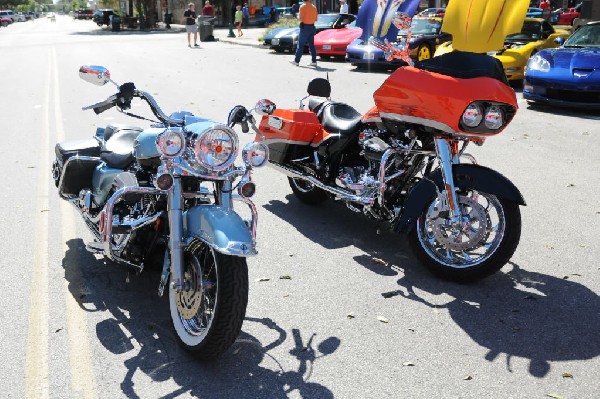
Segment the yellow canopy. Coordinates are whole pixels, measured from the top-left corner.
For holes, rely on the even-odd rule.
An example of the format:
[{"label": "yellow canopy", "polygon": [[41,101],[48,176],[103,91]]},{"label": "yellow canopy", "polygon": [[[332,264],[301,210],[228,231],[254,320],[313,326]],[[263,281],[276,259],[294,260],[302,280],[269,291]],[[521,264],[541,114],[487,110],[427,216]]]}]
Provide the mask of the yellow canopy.
[{"label": "yellow canopy", "polygon": [[506,35],[520,32],[529,6],[530,0],[450,0],[444,16],[442,31],[452,34],[452,46],[454,50],[482,53],[502,49]]}]

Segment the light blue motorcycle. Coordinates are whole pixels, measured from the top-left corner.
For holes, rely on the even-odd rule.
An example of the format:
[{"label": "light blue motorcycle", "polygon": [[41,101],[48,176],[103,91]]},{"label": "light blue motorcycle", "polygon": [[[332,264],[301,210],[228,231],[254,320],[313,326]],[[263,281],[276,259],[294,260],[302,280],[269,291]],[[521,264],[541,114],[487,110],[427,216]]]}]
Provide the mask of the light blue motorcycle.
[{"label": "light blue motorcycle", "polygon": [[[117,84],[111,80],[109,70],[100,66],[82,66],[78,73],[83,80],[98,85],[113,83],[118,87],[118,93],[101,102],[82,109],[92,109],[98,114],[116,106],[123,114],[145,119],[127,112],[134,98],[145,101],[157,119],[148,129],[116,124],[97,129],[94,139],[61,142],[56,145],[56,159],[53,166],[53,175],[60,196],[78,209],[96,239],[87,245],[88,250],[103,254],[111,260],[140,272],[148,265],[157,264],[163,268],[158,288],[159,295],[168,290],[171,319],[178,339],[184,347],[202,359],[214,358],[228,349],[238,336],[245,316],[248,297],[248,274],[246,258],[257,254],[255,239],[257,220],[256,208],[250,199],[256,191],[251,178],[251,170],[268,162],[268,147],[259,143],[249,143],[242,152],[243,166],[234,166],[238,150],[238,137],[232,129],[233,121],[228,125],[195,116],[188,112],[179,112],[166,116],[149,93],[136,89],[133,83]],[[240,201],[248,207],[248,217],[244,219],[234,211],[233,201]]]}]

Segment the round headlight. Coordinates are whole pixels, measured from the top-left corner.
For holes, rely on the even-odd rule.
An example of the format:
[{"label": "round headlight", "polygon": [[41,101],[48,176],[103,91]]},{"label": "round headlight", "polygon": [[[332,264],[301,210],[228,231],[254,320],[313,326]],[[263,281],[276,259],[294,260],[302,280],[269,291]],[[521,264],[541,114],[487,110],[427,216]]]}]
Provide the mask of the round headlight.
[{"label": "round headlight", "polygon": [[185,137],[181,131],[177,130],[166,130],[157,136],[156,142],[156,146],[158,150],[163,156],[171,158],[179,156],[185,148],[185,144],[186,142]]},{"label": "round headlight", "polygon": [[485,119],[485,127],[492,130],[496,130],[501,128],[504,124],[504,120],[503,113],[500,107],[496,105],[491,105],[486,111],[484,119]]},{"label": "round headlight", "polygon": [[225,169],[231,165],[234,161],[237,153],[237,148],[238,142],[236,134],[230,129],[224,126],[220,126],[215,128],[209,129],[202,133],[196,140],[194,146],[194,152],[198,161],[201,165],[210,170],[217,171]]},{"label": "round headlight", "polygon": [[259,143],[248,143],[242,152],[242,157],[245,164],[254,167],[259,167],[264,166],[268,162],[269,158],[269,152],[268,148],[265,144]]},{"label": "round headlight", "polygon": [[478,126],[481,122],[483,118],[483,111],[481,106],[475,103],[471,103],[466,109],[461,117],[462,121],[465,126],[473,128]]}]

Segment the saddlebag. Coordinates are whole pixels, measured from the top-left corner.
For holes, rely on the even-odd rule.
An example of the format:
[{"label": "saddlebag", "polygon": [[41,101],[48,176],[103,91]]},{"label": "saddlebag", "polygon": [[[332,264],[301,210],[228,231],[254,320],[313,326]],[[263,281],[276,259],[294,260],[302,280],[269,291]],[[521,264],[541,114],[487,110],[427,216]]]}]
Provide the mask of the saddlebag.
[{"label": "saddlebag", "polygon": [[80,140],[72,140],[61,142],[56,144],[55,149],[56,159],[60,167],[61,167],[65,164],[67,160],[73,156],[100,157],[100,143],[95,139],[84,139]]}]

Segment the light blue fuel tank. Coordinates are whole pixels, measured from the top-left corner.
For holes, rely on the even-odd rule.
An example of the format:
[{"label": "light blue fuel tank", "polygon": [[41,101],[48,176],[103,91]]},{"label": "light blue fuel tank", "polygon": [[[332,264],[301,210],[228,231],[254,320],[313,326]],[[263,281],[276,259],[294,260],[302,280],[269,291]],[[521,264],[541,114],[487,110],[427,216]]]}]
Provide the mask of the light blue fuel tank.
[{"label": "light blue fuel tank", "polygon": [[145,130],[136,137],[134,144],[134,148],[133,152],[134,156],[137,160],[149,160],[153,158],[159,158],[160,154],[156,146],[156,139],[159,134],[165,131],[165,128],[151,128]]}]

